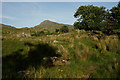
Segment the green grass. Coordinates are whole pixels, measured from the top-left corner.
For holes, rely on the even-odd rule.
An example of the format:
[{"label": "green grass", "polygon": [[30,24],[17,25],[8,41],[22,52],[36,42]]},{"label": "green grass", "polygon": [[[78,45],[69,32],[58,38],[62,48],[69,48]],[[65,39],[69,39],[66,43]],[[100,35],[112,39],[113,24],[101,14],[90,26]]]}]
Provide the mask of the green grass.
[{"label": "green grass", "polygon": [[[45,35],[37,37],[34,36],[29,38],[25,37],[21,38],[13,37],[15,38],[7,38],[2,41],[2,51],[3,64],[2,69],[3,67],[3,72],[2,77],[5,78],[13,78],[11,77],[20,78],[65,78],[83,78],[87,76],[91,77],[92,78],[118,78],[120,73],[120,63],[119,58],[120,60],[120,53],[119,55],[116,51],[106,50],[104,52],[103,48],[96,48],[96,44],[99,43],[102,45],[102,44],[99,39],[98,43],[89,37],[87,38],[81,38],[79,37],[85,34],[88,34],[89,32],[82,33],[78,34],[78,33],[74,31],[69,33],[68,33],[61,35],[62,34],[47,36]],[[49,66],[47,63],[51,61],[43,61],[43,57],[47,57],[58,56],[58,54],[60,59],[62,55],[68,55],[65,57],[70,57],[70,65],[54,66]],[[18,74],[19,71],[23,71],[21,70],[29,70],[30,72],[30,74],[26,76],[27,75],[21,74],[23,75]],[[65,48],[63,49],[65,50],[59,48],[60,44],[61,45]],[[60,49],[61,53],[57,53],[57,49],[58,50]],[[71,38],[75,40],[72,42],[70,42],[70,40]],[[56,43],[52,42],[55,40],[59,41]],[[73,43],[73,47],[69,46]],[[114,43],[112,40],[110,44]],[[78,36],[78,38],[75,38],[75,36]],[[111,48],[112,47],[116,45],[115,43]],[[67,52],[67,53],[65,52],[66,50]],[[85,60],[83,59],[84,57],[85,59]],[[41,38],[41,42],[40,40]]]},{"label": "green grass", "polygon": [[14,52],[20,49],[24,49],[24,42],[19,41],[15,40],[3,40],[2,43],[2,52],[3,50],[2,54],[3,56],[6,55],[12,54],[12,52]]}]

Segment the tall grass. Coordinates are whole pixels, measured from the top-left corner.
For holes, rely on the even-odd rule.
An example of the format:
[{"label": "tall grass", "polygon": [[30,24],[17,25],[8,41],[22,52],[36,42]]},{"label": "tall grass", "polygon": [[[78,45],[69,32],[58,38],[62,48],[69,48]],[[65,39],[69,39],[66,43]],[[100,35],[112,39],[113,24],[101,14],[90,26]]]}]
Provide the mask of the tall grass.
[{"label": "tall grass", "polygon": [[[2,77],[5,78],[13,78],[11,77],[20,78],[25,78],[29,79],[30,78],[63,78],[90,78],[88,77],[95,78],[119,78],[120,70],[120,56],[119,52],[120,52],[119,41],[118,37],[114,36],[106,36],[103,38],[97,38],[96,35],[88,35],[89,32],[84,32],[82,31],[78,32],[72,31],[74,32],[65,33],[63,34],[53,35],[45,36],[47,35],[36,37],[25,38],[21,38],[7,39],[3,40],[3,53],[2,57],[3,59],[3,64],[2,69],[3,67],[3,73]],[[53,57],[51,56],[56,56],[61,59],[69,59],[70,65],[64,65],[58,66],[60,65],[51,66],[52,62],[51,60],[44,61],[43,58],[46,57]],[[28,75],[24,74],[18,74],[19,71],[30,71]],[[53,42],[56,41],[58,42]]]}]

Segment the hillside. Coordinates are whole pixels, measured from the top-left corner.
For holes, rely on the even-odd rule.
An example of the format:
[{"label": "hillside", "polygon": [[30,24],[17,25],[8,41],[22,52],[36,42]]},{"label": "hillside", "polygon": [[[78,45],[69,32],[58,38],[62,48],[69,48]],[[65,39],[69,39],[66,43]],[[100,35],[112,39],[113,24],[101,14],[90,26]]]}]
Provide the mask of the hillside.
[{"label": "hillside", "polygon": [[[37,78],[119,78],[120,70],[120,36],[116,34],[108,35],[105,34],[100,31],[96,31],[96,33],[92,31],[78,30],[74,30],[70,31],[67,33],[58,33],[57,35],[55,31],[54,34],[41,34],[37,36],[36,35],[32,35],[32,33],[39,33],[39,29],[44,31],[46,29],[52,31],[64,25],[65,24],[61,24],[46,20],[47,21],[43,21],[40,25],[30,28],[22,28],[18,29],[14,27],[6,25],[3,25],[2,48],[2,77],[4,79],[13,77],[18,79],[19,78],[24,78],[28,79]],[[68,25],[70,29],[73,27],[69,25]]]},{"label": "hillside", "polygon": [[30,35],[30,32],[31,28],[17,28],[9,25],[1,24],[2,28],[2,34],[3,38],[14,37],[18,35],[24,33],[22,32],[26,33],[29,33]]},{"label": "hillside", "polygon": [[31,30],[31,32],[38,31],[42,31],[47,30],[51,32],[55,32],[55,30],[60,28],[65,25],[68,26],[69,30],[72,30],[73,28],[73,26],[72,25],[62,24],[50,21],[51,20],[46,20],[44,21],[38,25],[30,28],[24,27],[26,28],[16,28],[12,26],[3,24],[1,24],[2,26],[2,30],[3,36],[5,33],[5,35],[10,33],[11,34],[15,34],[25,32],[26,33],[30,33]]},{"label": "hillside", "polygon": [[59,29],[61,27],[65,25],[68,26],[69,29],[73,29],[73,26],[72,25],[62,24],[50,21],[51,20],[46,20],[44,21],[38,25],[34,27],[36,28],[35,29],[48,30],[48,31],[53,32],[56,30],[54,29]]},{"label": "hillside", "polygon": [[17,33],[17,28],[14,27],[9,25],[1,24],[0,24],[2,27],[2,35],[5,36],[3,35],[8,35]]},{"label": "hillside", "polygon": [[120,64],[119,66],[120,60],[120,40],[118,36],[116,35],[109,35],[109,36],[102,34],[93,34],[92,32],[83,30],[77,31],[76,32],[75,30],[68,33],[63,33],[55,35],[47,35],[41,36],[35,37],[37,36],[25,37],[18,37],[3,39],[2,42],[3,46],[2,47],[2,65],[3,63],[2,72],[3,70],[2,76],[4,79],[13,77],[18,79],[19,78],[24,78],[28,79],[33,78],[119,78],[120,68]]},{"label": "hillside", "polygon": [[15,30],[16,28],[12,26],[3,24],[0,24],[2,26],[2,30]]}]

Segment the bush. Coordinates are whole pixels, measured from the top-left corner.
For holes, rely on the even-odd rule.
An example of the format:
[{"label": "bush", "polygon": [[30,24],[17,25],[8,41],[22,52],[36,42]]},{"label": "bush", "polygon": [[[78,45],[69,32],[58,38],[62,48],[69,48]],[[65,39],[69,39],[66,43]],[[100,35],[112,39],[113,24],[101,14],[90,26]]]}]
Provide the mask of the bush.
[{"label": "bush", "polygon": [[35,32],[31,35],[34,36],[39,36],[44,35],[44,31],[39,31],[41,32]]},{"label": "bush", "polygon": [[61,30],[57,29],[56,30],[55,32],[59,32]]},{"label": "bush", "polygon": [[69,30],[67,26],[63,26],[60,28],[60,32],[66,33],[70,31]]}]

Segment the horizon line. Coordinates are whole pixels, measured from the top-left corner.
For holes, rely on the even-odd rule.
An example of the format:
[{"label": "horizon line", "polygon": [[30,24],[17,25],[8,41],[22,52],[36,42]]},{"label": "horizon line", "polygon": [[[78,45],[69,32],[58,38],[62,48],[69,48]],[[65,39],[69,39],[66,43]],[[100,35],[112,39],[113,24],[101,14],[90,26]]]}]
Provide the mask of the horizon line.
[{"label": "horizon line", "polygon": [[30,27],[31,26],[26,26],[16,27],[15,25],[4,23],[0,23],[1,26],[1,24],[11,26],[17,28],[31,28],[41,24],[43,22],[47,20],[53,22],[60,24],[69,25],[74,25],[72,24],[60,23],[61,22],[54,21],[47,19],[40,22],[40,23]]}]

